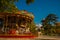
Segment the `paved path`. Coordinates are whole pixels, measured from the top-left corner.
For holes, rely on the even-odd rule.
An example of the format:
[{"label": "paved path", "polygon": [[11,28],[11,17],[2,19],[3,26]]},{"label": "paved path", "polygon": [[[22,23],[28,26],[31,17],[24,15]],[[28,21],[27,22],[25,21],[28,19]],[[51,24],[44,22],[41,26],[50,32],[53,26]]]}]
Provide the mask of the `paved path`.
[{"label": "paved path", "polygon": [[54,40],[60,40],[60,37],[54,36],[40,36],[34,39],[40,40],[38,39],[43,39]]}]

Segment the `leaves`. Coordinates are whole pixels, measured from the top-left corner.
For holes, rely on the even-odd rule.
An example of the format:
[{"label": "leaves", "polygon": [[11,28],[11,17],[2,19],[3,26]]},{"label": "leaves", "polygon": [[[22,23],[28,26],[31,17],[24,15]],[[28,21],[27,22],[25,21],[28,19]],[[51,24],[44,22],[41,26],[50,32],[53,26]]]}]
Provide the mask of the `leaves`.
[{"label": "leaves", "polygon": [[[57,18],[59,18],[54,14],[49,14],[43,21],[42,19],[42,24],[44,29],[44,33],[47,34],[51,35],[51,32],[52,34],[55,29],[53,28],[53,24],[55,24],[57,22]],[[55,27],[56,26],[54,26],[54,27]]]},{"label": "leaves", "polygon": [[14,11],[18,10],[15,5],[14,2],[17,2],[17,0],[0,0],[0,12],[4,12],[9,11],[7,12],[11,11],[11,13],[13,9]]},{"label": "leaves", "polygon": [[[0,0],[0,12],[14,12],[18,11],[18,9],[15,4],[15,2],[19,1],[17,0]],[[26,0],[26,3],[29,4],[35,1],[33,0]]]},{"label": "leaves", "polygon": [[26,0],[26,3],[29,4],[35,1],[33,0]]}]

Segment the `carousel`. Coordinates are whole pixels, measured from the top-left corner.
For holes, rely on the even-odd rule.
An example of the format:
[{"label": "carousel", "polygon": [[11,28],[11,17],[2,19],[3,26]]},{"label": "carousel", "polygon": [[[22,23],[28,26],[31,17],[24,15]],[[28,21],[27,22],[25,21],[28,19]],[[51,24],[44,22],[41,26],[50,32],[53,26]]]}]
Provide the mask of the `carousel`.
[{"label": "carousel", "polygon": [[0,13],[0,37],[5,37],[3,36],[7,37],[10,36],[8,37],[13,36],[17,36],[15,37],[19,36],[17,37],[22,36],[31,36],[32,34],[29,29],[30,29],[28,26],[28,24],[31,24],[34,18],[34,15],[33,14],[28,12],[24,10],[20,11],[19,11],[15,13],[9,12],[3,13],[5,12]]}]

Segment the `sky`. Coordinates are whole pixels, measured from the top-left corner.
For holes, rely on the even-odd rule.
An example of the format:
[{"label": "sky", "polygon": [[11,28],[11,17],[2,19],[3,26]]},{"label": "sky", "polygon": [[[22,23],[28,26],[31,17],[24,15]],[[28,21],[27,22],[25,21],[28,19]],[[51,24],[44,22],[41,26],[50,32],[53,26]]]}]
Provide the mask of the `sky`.
[{"label": "sky", "polygon": [[41,20],[45,18],[48,14],[52,13],[57,15],[59,17],[58,21],[60,21],[60,0],[35,0],[32,4],[31,2],[28,6],[26,3],[26,0],[19,0],[19,1],[15,3],[17,8],[20,10],[25,10],[29,12],[32,12],[34,16],[34,22],[37,24],[41,23]]}]

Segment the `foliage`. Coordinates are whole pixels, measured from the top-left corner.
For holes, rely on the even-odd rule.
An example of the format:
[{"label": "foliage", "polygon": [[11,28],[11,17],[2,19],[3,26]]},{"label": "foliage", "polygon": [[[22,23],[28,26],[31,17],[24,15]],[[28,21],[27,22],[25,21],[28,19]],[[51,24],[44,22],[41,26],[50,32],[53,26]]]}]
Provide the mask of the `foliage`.
[{"label": "foliage", "polygon": [[[14,12],[18,11],[18,9],[15,4],[15,2],[18,2],[18,0],[0,0],[0,12]],[[26,3],[29,4],[32,2],[34,2],[34,0],[26,0]]]},{"label": "foliage", "polygon": [[33,0],[26,0],[26,3],[29,4],[35,1]]},{"label": "foliage", "polygon": [[14,2],[17,2],[19,0],[0,0],[0,12],[4,12],[11,11],[12,12],[13,11],[17,11],[18,10],[15,5]]},{"label": "foliage", "polygon": [[49,35],[53,34],[54,32],[55,34],[55,26],[54,26],[57,21],[57,17],[58,18],[55,14],[49,14],[43,21],[42,19],[42,23],[44,30],[44,34]]}]

